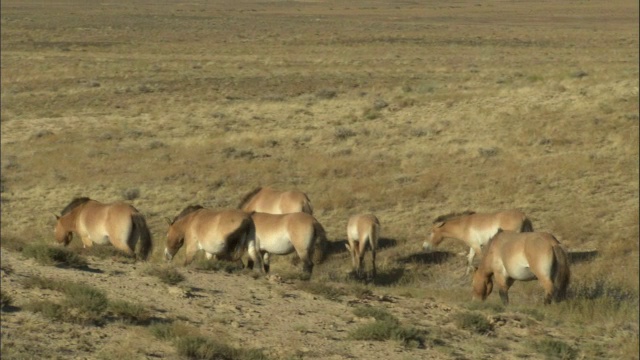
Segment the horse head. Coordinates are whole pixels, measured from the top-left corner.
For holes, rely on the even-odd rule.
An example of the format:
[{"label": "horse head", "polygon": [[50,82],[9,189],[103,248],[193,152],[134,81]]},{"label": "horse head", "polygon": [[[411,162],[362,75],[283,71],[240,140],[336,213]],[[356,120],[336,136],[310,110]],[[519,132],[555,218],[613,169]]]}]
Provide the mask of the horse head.
[{"label": "horse head", "polygon": [[66,246],[71,242],[72,238],[72,233],[63,223],[62,217],[54,214],[57,220],[54,232],[55,241],[59,244]]},{"label": "horse head", "polygon": [[473,280],[472,284],[473,290],[472,299],[484,301],[491,293],[493,288],[493,281],[492,276],[488,276],[476,268],[476,269],[473,275]]},{"label": "horse head", "polygon": [[444,222],[436,222],[432,227],[428,236],[427,240],[423,242],[423,250],[426,252],[431,252],[437,246],[441,243],[444,237],[441,228],[444,224]]},{"label": "horse head", "polygon": [[170,262],[174,256],[184,243],[184,236],[185,236],[183,231],[179,231],[175,228],[174,224],[170,224],[167,236],[166,246],[164,252],[165,259]]}]

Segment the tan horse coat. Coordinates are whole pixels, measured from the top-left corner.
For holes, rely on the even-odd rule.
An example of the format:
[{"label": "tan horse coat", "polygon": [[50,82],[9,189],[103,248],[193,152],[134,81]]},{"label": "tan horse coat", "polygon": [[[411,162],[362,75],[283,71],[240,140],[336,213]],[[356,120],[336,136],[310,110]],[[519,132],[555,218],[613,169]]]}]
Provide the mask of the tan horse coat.
[{"label": "tan horse coat", "polygon": [[467,275],[472,268],[473,261],[476,253],[480,254],[482,249],[493,235],[500,229],[507,231],[524,232],[532,232],[533,228],[530,221],[523,212],[516,210],[509,210],[491,213],[483,213],[467,212],[459,216],[453,216],[447,215],[437,218],[432,227],[428,238],[423,244],[423,249],[428,252],[432,251],[438,245],[446,238],[450,238],[463,241],[470,249],[468,256],[468,266],[466,271]]},{"label": "tan horse coat", "polygon": [[473,275],[473,290],[474,298],[484,300],[491,293],[494,280],[498,287],[500,296],[504,304],[508,304],[508,290],[516,280],[523,281],[538,279],[545,292],[544,303],[549,304],[552,299],[559,301],[565,297],[570,278],[569,260],[567,254],[555,237],[549,233],[539,232],[520,233],[501,231],[491,239],[483,256],[480,265]]},{"label": "tan horse coat", "polygon": [[96,244],[102,245],[111,244],[118,249],[134,257],[136,244],[140,242],[139,259],[146,260],[152,249],[152,238],[144,217],[136,208],[123,202],[103,203],[84,197],[74,199],[71,203],[67,205],[60,216],[56,215],[57,221],[55,229],[55,237],[57,242],[67,246],[72,239],[73,233],[77,234],[81,239],[85,248],[89,248]]},{"label": "tan horse coat", "polygon": [[364,265],[363,261],[368,244],[371,251],[372,275],[374,278],[376,275],[376,253],[378,245],[378,241],[380,230],[380,223],[377,217],[371,214],[358,214],[350,217],[347,224],[347,237],[348,243],[346,246],[351,255],[353,268],[357,275],[361,276],[364,269]]},{"label": "tan horse coat", "polygon": [[171,223],[168,228],[166,247],[164,252],[166,260],[171,260],[181,247],[185,245],[185,265],[191,263],[197,251],[204,250],[208,258],[215,256],[222,259],[237,258],[245,248],[248,238],[255,236],[255,228],[250,215],[242,211],[233,209],[225,210],[211,210],[197,205],[185,208]]},{"label": "tan horse coat", "polygon": [[[312,215],[302,212],[286,214],[272,214],[256,212],[251,215],[254,222],[256,231],[255,239],[250,239],[248,243],[250,260],[249,267],[253,267],[254,262],[264,266],[264,271],[269,273],[269,254],[284,255],[289,254],[295,251],[303,264],[303,270],[311,274],[314,264],[312,259],[316,242],[325,236],[324,228]],[[252,249],[258,249],[259,254],[254,253]]]},{"label": "tan horse coat", "polygon": [[276,214],[282,214],[299,212],[303,212],[313,215],[313,208],[311,202],[305,193],[298,191],[281,191],[268,187],[258,187],[244,197],[238,208],[246,212],[258,212]]}]

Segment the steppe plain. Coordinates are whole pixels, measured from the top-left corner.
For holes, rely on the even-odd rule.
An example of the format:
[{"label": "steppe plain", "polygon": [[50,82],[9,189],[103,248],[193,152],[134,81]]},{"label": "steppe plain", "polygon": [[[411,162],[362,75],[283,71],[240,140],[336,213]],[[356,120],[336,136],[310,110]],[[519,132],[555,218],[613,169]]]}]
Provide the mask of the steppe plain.
[{"label": "steppe plain", "polygon": [[[509,1],[178,1],[59,1],[7,0],[1,2],[1,111],[2,359],[178,359],[187,357],[175,340],[158,338],[150,328],[171,323],[238,349],[253,349],[270,359],[604,359],[638,359],[639,204],[638,2],[629,0]],[[161,255],[169,219],[190,203],[215,208],[235,208],[244,194],[257,186],[304,190],[313,202],[316,217],[326,228],[332,251],[307,282],[298,278],[299,267],[285,257],[274,261],[270,277],[259,277],[245,270],[228,272],[199,265],[183,266],[179,255],[169,267],[186,278],[176,285],[166,285],[148,269],[167,267]],[[421,246],[435,217],[456,210],[491,211],[517,207],[529,215],[536,230],[553,232],[573,255],[570,299],[544,307],[538,283],[516,283],[510,292],[512,304],[504,308],[495,293],[484,304],[470,302],[470,278],[464,275],[464,245],[446,240],[434,254],[424,254]],[[147,217],[156,248],[147,264],[84,250],[76,239],[70,249],[89,260],[86,268],[43,265],[21,253],[19,244],[52,245],[54,218],[73,197],[88,196],[102,202],[128,200]],[[34,278],[81,283],[97,288],[109,297],[139,304],[154,320],[144,325],[108,320],[98,326],[51,320],[31,308],[34,301],[63,301],[61,292],[31,285]],[[378,254],[379,278],[360,282],[349,275],[350,261],[343,247],[347,217],[356,212],[373,212],[382,220],[382,248]],[[387,312],[416,335],[412,341],[357,339],[356,330],[377,320],[356,315],[355,310],[369,307]],[[465,318],[487,325],[485,329],[465,325]]]}]

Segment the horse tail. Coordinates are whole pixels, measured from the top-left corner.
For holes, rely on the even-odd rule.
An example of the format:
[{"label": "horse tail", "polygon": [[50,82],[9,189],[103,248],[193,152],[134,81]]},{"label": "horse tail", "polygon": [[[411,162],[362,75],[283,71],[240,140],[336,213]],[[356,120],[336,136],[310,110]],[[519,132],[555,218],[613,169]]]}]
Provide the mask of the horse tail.
[{"label": "horse tail", "polygon": [[525,217],[521,226],[520,232],[532,232],[534,231],[531,220],[529,218]]},{"label": "horse tail", "polygon": [[378,223],[374,223],[372,229],[369,241],[371,249],[371,250],[375,252],[377,250],[380,230],[380,224]]},{"label": "horse tail", "polygon": [[569,259],[567,254],[560,244],[555,244],[553,248],[555,263],[555,270],[553,276],[554,293],[554,297],[555,301],[563,300],[566,296],[566,291],[568,287],[570,279],[570,274]]},{"label": "horse tail", "polygon": [[312,256],[314,264],[318,264],[322,263],[325,259],[327,254],[327,249],[328,245],[325,231],[323,226],[315,219],[313,224],[314,228],[314,244],[312,249],[313,253]]},{"label": "horse tail", "polygon": [[313,215],[313,207],[308,197],[305,194],[305,201],[303,202],[302,209],[301,211],[308,214]]},{"label": "horse tail", "polygon": [[[134,213],[131,218],[133,223],[134,231],[132,231],[130,236],[132,237],[139,233],[139,239],[140,243],[139,252],[141,260],[146,261],[148,257],[152,250],[153,246],[151,234],[145,219],[143,215],[139,213]],[[131,237],[128,242],[131,243]]]},{"label": "horse tail", "polygon": [[252,235],[250,234],[255,234],[255,225],[253,221],[250,216],[243,220],[239,227],[230,234],[227,238],[227,251],[233,261],[240,259],[243,254],[247,244],[248,238]]}]

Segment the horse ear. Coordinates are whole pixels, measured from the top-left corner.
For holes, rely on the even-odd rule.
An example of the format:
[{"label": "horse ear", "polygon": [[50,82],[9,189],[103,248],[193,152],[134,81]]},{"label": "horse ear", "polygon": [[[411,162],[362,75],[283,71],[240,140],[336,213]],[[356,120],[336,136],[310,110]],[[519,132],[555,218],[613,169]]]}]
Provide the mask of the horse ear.
[{"label": "horse ear", "polygon": [[58,220],[60,219],[60,216],[54,213],[53,214],[57,221]]},{"label": "horse ear", "polygon": [[168,225],[172,225],[173,222],[170,218],[166,217],[165,216],[165,221],[166,221]]},{"label": "horse ear", "polygon": [[434,228],[438,228],[443,226],[445,222],[441,221],[439,222],[438,222],[434,224]]}]

